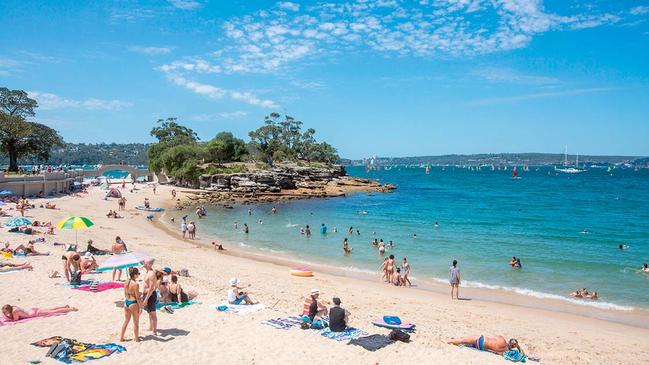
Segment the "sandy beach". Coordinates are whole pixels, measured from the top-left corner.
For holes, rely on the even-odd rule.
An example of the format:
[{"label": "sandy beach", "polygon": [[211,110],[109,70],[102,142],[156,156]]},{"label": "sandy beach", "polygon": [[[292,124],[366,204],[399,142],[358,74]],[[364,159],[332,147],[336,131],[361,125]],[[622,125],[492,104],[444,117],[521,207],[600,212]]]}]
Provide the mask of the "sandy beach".
[{"label": "sandy beach", "polygon": [[[128,350],[97,361],[104,364],[139,363],[278,364],[282,363],[309,364],[341,363],[362,364],[416,363],[507,364],[501,356],[448,345],[448,339],[484,334],[516,338],[527,353],[545,364],[649,364],[646,322],[629,325],[561,311],[498,303],[473,290],[460,293],[471,300],[451,301],[446,293],[416,288],[392,287],[382,283],[316,271],[313,278],[302,278],[289,275],[290,266],[267,262],[216,251],[204,244],[218,238],[202,236],[198,225],[198,241],[184,240],[160,223],[146,220],[147,213],[133,209],[148,196],[152,206],[173,206],[169,186],[158,186],[155,196],[150,187],[141,186],[134,192],[123,191],[128,205],[122,219],[108,219],[105,214],[110,209],[117,209],[116,199],[103,200],[104,191],[94,187],[81,197],[67,196],[50,200],[58,206],[53,210],[37,207],[45,201],[37,199],[32,202],[37,206],[25,213],[29,219],[56,223],[69,215],[87,216],[96,225],[79,233],[80,247],[85,247],[85,240],[92,239],[99,248],[108,250],[116,235],[120,236],[132,251],[147,253],[156,258],[155,267],[169,266],[175,270],[187,269],[191,277],[179,279],[184,289],[196,291],[200,303],[176,310],[173,314],[158,312],[160,336],[152,336],[147,332],[148,318],[144,314],[140,321],[142,342],[121,342]],[[33,270],[0,274],[0,301],[28,309],[34,307],[46,308],[67,305],[76,307],[80,310],[63,316],[44,318],[0,328],[8,346],[0,354],[0,364],[16,364],[39,360],[48,365],[59,362],[45,357],[46,350],[29,344],[55,335],[93,343],[119,343],[119,331],[124,315],[121,307],[124,297],[122,288],[98,293],[73,290],[64,285],[65,278],[48,278],[48,271],[62,269],[60,257],[64,249],[53,242],[74,242],[74,231],[56,231],[54,236],[44,235],[46,242],[36,244],[36,250],[50,252],[49,256],[14,258],[11,262],[31,262]],[[388,330],[373,326],[369,321],[386,315],[396,315],[418,326],[409,343],[396,342],[375,352],[329,339],[312,332],[298,329],[281,330],[262,324],[263,320],[299,314],[303,301],[313,287],[320,290],[322,299],[330,305],[333,296],[342,298],[342,306],[351,312],[351,325],[371,334],[388,334]],[[270,308],[244,315],[218,312],[213,305],[224,302],[231,277],[239,277],[244,285],[250,284],[251,296]],[[0,239],[14,247],[36,237],[9,233],[3,227]],[[110,282],[110,272],[91,276]],[[133,339],[132,327],[128,328],[127,338]]]}]

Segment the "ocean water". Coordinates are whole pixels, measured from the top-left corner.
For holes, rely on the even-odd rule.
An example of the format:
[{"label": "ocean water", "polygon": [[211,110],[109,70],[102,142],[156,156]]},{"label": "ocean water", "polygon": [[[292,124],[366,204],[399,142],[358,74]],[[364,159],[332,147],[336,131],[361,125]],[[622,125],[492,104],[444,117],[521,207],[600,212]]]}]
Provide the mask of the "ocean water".
[{"label": "ocean water", "polygon": [[[185,213],[198,223],[199,236],[212,235],[251,249],[283,253],[310,262],[320,262],[358,270],[377,272],[383,258],[371,244],[372,239],[393,240],[395,247],[387,253],[394,254],[399,261],[405,256],[411,264],[413,277],[446,282],[450,261],[458,259],[465,285],[513,291],[520,294],[559,299],[619,310],[649,307],[649,275],[638,272],[642,264],[649,261],[649,170],[614,170],[612,177],[603,169],[592,169],[580,174],[557,174],[547,168],[531,168],[527,173],[519,169],[520,180],[511,179],[511,171],[472,170],[456,167],[433,167],[428,175],[422,168],[394,167],[388,170],[366,172],[363,167],[349,167],[349,175],[371,178],[397,185],[398,189],[390,193],[360,193],[341,198],[317,199],[248,206],[236,206],[232,209],[208,207],[208,217],[198,220],[192,211],[168,213],[177,219]],[[568,293],[583,287],[599,292],[600,301],[592,302],[570,299]],[[508,264],[513,255],[522,258],[523,270],[513,270]],[[342,242],[346,236],[354,250],[351,255],[343,255]],[[312,237],[300,235],[300,227],[311,226]],[[326,235],[320,234],[319,227],[324,222],[329,229]],[[240,230],[244,222],[251,227],[247,236]],[[278,214],[271,214],[271,206],[277,206]],[[617,249],[620,244],[628,245],[628,250]],[[350,225],[355,231],[351,235],[347,232]]]}]

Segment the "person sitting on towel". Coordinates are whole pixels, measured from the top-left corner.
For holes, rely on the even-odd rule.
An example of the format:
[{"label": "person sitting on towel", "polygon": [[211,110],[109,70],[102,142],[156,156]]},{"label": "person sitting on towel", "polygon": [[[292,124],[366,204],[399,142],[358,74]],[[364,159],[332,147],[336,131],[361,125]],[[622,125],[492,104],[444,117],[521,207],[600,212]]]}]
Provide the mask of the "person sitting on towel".
[{"label": "person sitting on towel", "polygon": [[339,297],[334,297],[333,300],[334,305],[329,311],[329,327],[332,332],[342,332],[347,328],[347,324],[349,320],[349,311],[341,307],[341,301]]},{"label": "person sitting on towel", "polygon": [[251,299],[247,293],[242,289],[244,288],[237,286],[240,282],[238,278],[232,278],[229,283],[230,283],[230,288],[228,291],[228,303],[235,305],[245,304],[250,305],[255,304]]},{"label": "person sitting on towel", "polygon": [[311,322],[324,319],[328,314],[328,310],[326,306],[318,301],[319,295],[319,290],[315,289],[311,289],[311,295],[312,301],[309,307],[309,312],[308,316]]}]

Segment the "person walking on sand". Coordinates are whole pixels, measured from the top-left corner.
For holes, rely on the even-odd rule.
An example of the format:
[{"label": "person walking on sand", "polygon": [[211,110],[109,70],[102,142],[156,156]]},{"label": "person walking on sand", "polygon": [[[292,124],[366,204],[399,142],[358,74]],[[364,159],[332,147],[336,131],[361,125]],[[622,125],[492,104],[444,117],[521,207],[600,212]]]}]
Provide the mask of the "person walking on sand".
[{"label": "person walking on sand", "polygon": [[387,261],[386,262],[385,270],[386,278],[388,283],[392,283],[393,281],[394,267],[394,255],[390,255]]},{"label": "person walking on sand", "polygon": [[124,294],[125,298],[124,303],[124,320],[120,334],[120,341],[126,341],[124,335],[131,318],[133,319],[134,337],[134,342],[140,342],[139,333],[139,320],[142,310],[142,303],[139,291],[139,285],[136,280],[140,275],[138,268],[134,267],[130,267],[128,274],[129,278],[125,284],[124,289]]},{"label": "person walking on sand", "polygon": [[151,258],[144,261],[144,267],[146,271],[144,282],[143,302],[143,309],[148,312],[150,325],[150,330],[154,336],[157,335],[157,317],[156,312],[157,294],[156,290],[158,286],[158,281],[156,277],[156,272],[153,268],[154,259]]},{"label": "person walking on sand", "polygon": [[177,194],[175,189],[172,189],[171,193],[172,197],[172,199],[175,199],[176,198],[176,194]]},{"label": "person walking on sand", "polygon": [[453,260],[452,265],[449,269],[449,282],[451,286],[451,299],[453,299],[453,294],[455,290],[455,299],[459,300],[459,285],[461,281],[460,271],[458,267],[457,266],[457,260]]},{"label": "person walking on sand", "polygon": [[[119,254],[127,252],[127,248],[125,243],[124,242],[120,237],[121,236],[117,236],[115,239],[115,243],[112,244],[111,248],[111,252],[114,254]],[[121,281],[122,269],[118,270],[114,268],[112,271],[112,281],[115,281],[115,276],[116,272],[118,272],[117,281]]]},{"label": "person walking on sand", "polygon": [[403,257],[403,261],[401,267],[403,274],[403,275],[402,279],[404,286],[406,282],[409,285],[407,286],[412,286],[412,285],[408,277],[410,272],[410,265],[407,261],[407,257]]}]

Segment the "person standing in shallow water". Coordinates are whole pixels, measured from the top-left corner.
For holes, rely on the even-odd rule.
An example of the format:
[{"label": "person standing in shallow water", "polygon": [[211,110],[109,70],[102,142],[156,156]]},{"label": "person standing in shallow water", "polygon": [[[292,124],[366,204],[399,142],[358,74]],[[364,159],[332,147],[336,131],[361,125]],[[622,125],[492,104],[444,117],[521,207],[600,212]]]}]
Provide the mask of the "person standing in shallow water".
[{"label": "person standing in shallow water", "polygon": [[460,271],[456,264],[458,264],[457,260],[453,260],[452,265],[449,269],[449,282],[451,286],[451,299],[453,299],[453,294],[455,290],[455,299],[459,300],[459,286],[461,277],[460,276]]}]

